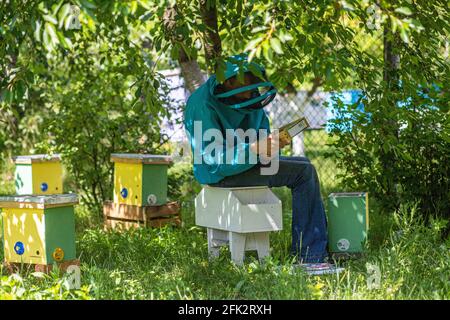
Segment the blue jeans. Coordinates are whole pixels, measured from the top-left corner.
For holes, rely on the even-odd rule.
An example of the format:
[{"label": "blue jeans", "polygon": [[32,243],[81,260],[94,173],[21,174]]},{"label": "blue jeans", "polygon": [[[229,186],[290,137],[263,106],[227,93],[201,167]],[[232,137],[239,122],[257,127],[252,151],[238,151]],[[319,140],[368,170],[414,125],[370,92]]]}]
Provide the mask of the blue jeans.
[{"label": "blue jeans", "polygon": [[320,186],[318,176],[314,166],[310,163],[309,159],[302,157],[279,157],[279,169],[277,173],[273,175],[261,175],[260,170],[262,165],[258,164],[246,171],[236,175],[227,177],[215,184],[210,186],[221,187],[260,186],[265,185],[269,187],[277,187],[286,186],[290,188],[292,193],[292,206],[293,210],[292,221],[292,244],[291,253],[305,263],[323,262],[328,255],[327,248],[327,222],[324,207],[320,193]]}]

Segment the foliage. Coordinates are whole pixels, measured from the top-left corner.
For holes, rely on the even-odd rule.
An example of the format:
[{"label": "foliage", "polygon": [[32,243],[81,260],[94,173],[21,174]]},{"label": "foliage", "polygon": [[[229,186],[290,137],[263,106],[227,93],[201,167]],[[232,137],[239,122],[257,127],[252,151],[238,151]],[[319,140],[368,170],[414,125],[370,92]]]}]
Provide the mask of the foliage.
[{"label": "foliage", "polygon": [[[67,168],[74,179],[77,189],[81,191],[84,202],[92,208],[97,207],[112,194],[112,165],[109,160],[112,152],[159,153],[158,149],[167,138],[160,129],[161,118],[170,118],[170,113],[176,108],[158,98],[167,95],[167,88],[158,75],[144,74],[147,89],[145,94],[135,87],[141,66],[138,55],[131,64],[122,56],[119,44],[116,48],[110,38],[101,43],[98,39],[94,48],[85,43],[86,53],[68,54],[61,64],[61,58],[51,71],[51,78],[46,93],[52,112],[45,125],[51,135],[40,146],[45,152],[61,152]],[[109,45],[108,51],[100,49]]]},{"label": "foliage", "polygon": [[[85,205],[77,213],[77,252],[82,262],[82,289],[68,291],[60,274],[27,274],[8,276],[1,270],[0,299],[190,299],[194,298],[239,299],[449,299],[450,242],[442,243],[442,230],[447,221],[433,217],[425,221],[419,215],[449,212],[449,178],[448,57],[444,47],[449,33],[447,1],[416,0],[377,1],[361,0],[333,1],[318,0],[283,1],[241,0],[222,1],[178,0],[140,1],[76,0],[64,1],[8,0],[0,2],[0,150],[3,160],[17,153],[62,152],[74,191],[80,192]],[[226,248],[217,261],[208,261],[205,231],[193,225],[193,209],[189,201],[183,208],[184,228],[140,229],[122,233],[102,231],[92,213],[110,195],[112,171],[108,156],[113,152],[162,152],[166,138],[159,130],[162,120],[169,120],[175,106],[166,99],[167,92],[157,70],[175,66],[181,49],[192,59],[197,59],[203,70],[212,63],[203,57],[205,25],[201,19],[200,4],[217,6],[219,31],[224,54],[216,60],[218,79],[223,79],[224,57],[245,51],[252,60],[265,64],[270,78],[280,90],[287,86],[331,90],[356,87],[363,91],[362,100],[353,105],[337,104],[340,114],[333,130],[336,156],[345,172],[343,178],[349,188],[364,188],[375,194],[390,216],[382,216],[372,210],[368,252],[362,259],[345,262],[346,272],[338,276],[308,277],[293,265],[288,253],[291,241],[290,229],[286,227],[272,236],[272,258],[259,265],[252,255],[243,267],[237,267],[230,262]],[[189,165],[171,167],[169,174],[169,196],[178,199],[191,198],[198,190]],[[401,59],[400,69],[390,70],[380,49],[385,39],[394,44],[392,53]],[[368,288],[366,263],[377,264],[382,272],[381,288]],[[175,4],[180,14],[171,28],[164,28],[161,21],[167,7]],[[418,199],[418,207],[407,207],[399,203]],[[284,225],[289,226],[290,212],[284,212]],[[13,184],[1,182],[0,186],[10,191]],[[285,210],[289,208],[290,198],[282,198]],[[379,12],[379,21],[375,21],[371,8]],[[289,195],[285,190],[278,192],[279,197]]]},{"label": "foliage", "polygon": [[[375,197],[381,200],[387,210],[398,207],[400,203],[419,201],[423,214],[440,213],[447,216],[450,211],[450,165],[450,158],[449,154],[450,146],[449,133],[448,102],[441,98],[439,93],[432,92],[428,94],[436,97],[430,105],[430,98],[425,99],[416,95],[409,102],[393,108],[388,108],[377,99],[363,99],[364,111],[354,105],[338,104],[342,115],[334,121],[333,133],[339,138],[334,144],[338,159],[338,163],[345,169],[342,175],[343,181],[349,188],[356,189],[364,188],[371,191]],[[390,118],[398,120],[399,128],[397,136],[390,134],[386,129],[386,122],[382,120]],[[391,192],[389,188],[389,181],[395,181],[395,192]],[[383,158],[388,151],[390,156],[386,168]],[[352,130],[341,130],[350,126]]]},{"label": "foliage", "polygon": [[[169,120],[176,106],[167,99],[167,87],[159,74],[155,71],[150,52],[143,46],[145,29],[138,18],[142,13],[143,8],[138,9],[135,3],[109,5],[105,2],[95,4],[87,1],[81,1],[76,8],[80,8],[79,27],[73,27],[71,22],[74,18],[70,3],[48,5],[44,2],[27,9],[33,17],[31,26],[15,27],[15,23],[10,23],[10,28],[2,30],[6,40],[5,56],[18,61],[13,65],[2,65],[11,75],[3,90],[2,119],[8,125],[0,129],[0,146],[7,150],[7,155],[22,152],[60,152],[74,183],[73,189],[81,193],[82,201],[92,209],[98,210],[102,202],[111,196],[112,178],[112,166],[109,160],[111,152],[137,152],[158,153],[158,147],[168,139],[160,129],[160,124],[163,119]],[[21,5],[11,0],[3,10],[18,10]],[[17,33],[24,33],[24,37],[13,38],[20,46],[12,46],[13,37]],[[21,74],[30,74],[32,79],[18,78]],[[21,13],[17,12],[18,18],[25,19]],[[27,46],[23,51],[13,49]],[[37,52],[34,57],[27,52]],[[133,20],[133,24],[129,25],[129,17]],[[5,23],[9,21],[5,15]]]},{"label": "foliage", "polygon": [[[250,1],[150,0],[111,2],[106,0],[42,1],[26,1],[8,0],[0,3],[0,92],[0,152],[7,157],[20,152],[55,151],[63,153],[77,192],[82,192],[85,203],[95,209],[110,192],[111,167],[107,160],[112,151],[136,151],[159,152],[158,146],[165,140],[157,131],[163,118],[171,114],[156,70],[175,65],[181,49],[192,59],[197,59],[204,71],[211,62],[205,60],[203,52],[206,28],[202,20],[201,5],[216,6],[223,54],[216,62],[218,79],[223,79],[224,57],[244,51],[249,54],[249,58],[265,65],[270,78],[281,90],[287,86],[332,90],[354,87],[363,90],[365,111],[372,113],[372,121],[359,117],[357,109],[344,107],[340,110],[355,118],[352,134],[335,131],[337,152],[350,186],[366,188],[385,201],[389,209],[397,208],[401,199],[420,199],[425,211],[446,210],[445,192],[448,188],[448,157],[443,153],[448,147],[448,110],[444,107],[448,100],[448,59],[445,52],[445,40],[448,44],[449,19],[446,1],[405,0],[389,1],[350,0],[346,1]],[[393,75],[380,49],[384,40],[394,44],[392,53],[401,58],[401,67]],[[441,88],[439,99],[432,101],[436,108],[423,108],[423,98],[416,93],[420,88],[430,90],[434,84]],[[174,4],[179,14],[171,26],[164,27],[161,21],[168,7]],[[417,189],[411,175],[419,172],[424,179]],[[140,137],[148,138],[144,144],[136,143]],[[399,103],[408,103],[408,107],[394,107]],[[403,122],[411,124],[401,130]],[[367,45],[374,40],[376,46]]]},{"label": "foliage", "polygon": [[169,168],[168,173],[168,197],[174,200],[187,201],[192,200],[195,195],[198,194],[201,189],[201,187],[194,177],[193,172],[192,165],[189,163],[180,163],[173,166]]},{"label": "foliage", "polygon": [[12,274],[8,276],[1,276],[0,281],[0,300],[67,300],[71,299],[88,300],[92,298],[89,295],[90,288],[87,285],[75,290],[71,289],[65,276],[61,276],[59,273],[55,272],[49,275],[38,272],[33,272],[24,277],[18,274]]},{"label": "foliage", "polygon": [[[400,66],[394,70],[385,70],[384,81],[366,77],[374,72],[370,63],[359,62],[356,69],[362,94],[358,102],[348,105],[344,104],[337,95],[336,109],[338,116],[331,127],[336,140],[333,144],[339,163],[344,170],[342,177],[345,185],[350,188],[368,190],[383,204],[386,211],[392,211],[399,207],[400,203],[418,201],[423,214],[427,215],[437,213],[449,217],[450,207],[450,169],[449,162],[450,138],[449,97],[446,85],[449,79],[449,69],[448,60],[443,51],[445,38],[448,37],[448,12],[441,11],[440,2],[435,2],[430,11],[422,10],[424,3],[416,2],[409,9],[395,10],[405,17],[402,22],[391,16],[386,16],[385,40],[395,43],[393,54],[400,58]],[[400,28],[400,38],[392,33]],[[391,7],[385,4],[387,11]]]}]

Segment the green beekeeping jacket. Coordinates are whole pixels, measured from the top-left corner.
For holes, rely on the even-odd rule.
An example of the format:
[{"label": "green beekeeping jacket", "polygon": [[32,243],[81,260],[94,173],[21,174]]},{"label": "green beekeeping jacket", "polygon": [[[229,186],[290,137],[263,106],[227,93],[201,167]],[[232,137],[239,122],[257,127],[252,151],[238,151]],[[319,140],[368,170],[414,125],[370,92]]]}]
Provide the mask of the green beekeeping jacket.
[{"label": "green beekeeping jacket", "polygon": [[[270,88],[263,96],[259,95],[250,102],[232,105],[223,103],[219,97],[224,96],[214,92],[219,83],[213,74],[205,83],[192,93],[188,100],[184,115],[184,124],[190,141],[194,159],[194,177],[202,184],[209,184],[218,182],[228,176],[239,174],[253,167],[256,163],[250,160],[249,139],[240,140],[237,136],[233,147],[226,143],[226,129],[241,129],[246,130],[252,128],[256,130],[263,129],[270,133],[269,121],[265,111],[261,108],[257,109],[250,109],[245,107],[256,101],[262,101],[266,104],[273,100],[276,91],[272,84],[266,81],[251,86],[255,88],[263,86]],[[249,63],[239,64],[228,61],[226,64],[225,79],[235,76],[241,67],[244,71],[249,71]],[[210,139],[202,139],[207,129],[218,129],[221,133],[224,140]],[[260,71],[264,72],[263,68],[253,62],[251,68],[259,68]],[[194,133],[195,121],[199,130]],[[217,147],[218,152],[210,152]],[[240,92],[236,89],[229,93]],[[201,129],[197,124],[201,123]]]}]

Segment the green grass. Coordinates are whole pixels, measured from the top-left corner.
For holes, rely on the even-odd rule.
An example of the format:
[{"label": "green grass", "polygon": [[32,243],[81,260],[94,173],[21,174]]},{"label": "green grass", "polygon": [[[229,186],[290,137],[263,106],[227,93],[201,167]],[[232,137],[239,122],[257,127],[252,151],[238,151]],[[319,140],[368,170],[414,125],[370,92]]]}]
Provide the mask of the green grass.
[{"label": "green grass", "polygon": [[[290,216],[288,212],[284,215],[285,227],[283,231],[273,233],[271,240],[272,256],[263,264],[258,264],[255,254],[249,254],[243,267],[237,267],[230,261],[228,249],[223,249],[219,258],[213,262],[208,261],[205,229],[194,226],[193,208],[187,203],[183,209],[184,226],[180,228],[140,229],[123,232],[105,232],[99,225],[77,231],[77,250],[81,260],[82,289],[69,291],[63,285],[64,278],[55,273],[49,276],[39,275],[24,271],[21,278],[10,276],[3,269],[0,290],[0,299],[12,298],[83,299],[436,299],[450,299],[450,242],[445,243],[439,236],[443,223],[437,220],[427,227],[411,218],[418,213],[412,208],[406,208],[391,217],[381,216],[371,211],[372,223],[367,253],[361,258],[339,263],[347,269],[339,275],[312,277],[293,267],[288,253],[290,244]],[[381,272],[380,289],[368,288],[366,263],[377,265]],[[78,215],[78,223],[88,226],[87,218]]]},{"label": "green grass", "polygon": [[[182,213],[183,223],[182,228],[140,229],[125,232],[103,231],[102,220],[79,205],[76,212],[77,254],[81,260],[82,286],[81,290],[68,290],[65,284],[65,278],[56,272],[49,275],[37,274],[25,270],[19,275],[8,276],[5,270],[1,270],[0,299],[321,299],[450,299],[450,240],[443,240],[440,235],[445,222],[437,219],[427,225],[420,221],[419,214],[414,207],[403,207],[399,212],[388,215],[379,215],[375,202],[371,200],[369,241],[365,255],[357,259],[339,262],[346,269],[342,274],[317,277],[309,277],[293,265],[289,253],[291,241],[291,197],[288,188],[274,188],[275,193],[282,199],[284,215],[284,230],[271,234],[271,257],[262,264],[257,262],[255,252],[248,255],[243,267],[237,267],[230,261],[228,249],[224,248],[216,261],[208,261],[205,229],[194,225],[194,210],[192,201],[184,201]],[[318,132],[314,132],[305,137],[310,145],[316,140],[316,152],[310,148],[308,155],[316,166],[322,181],[322,194],[324,198],[332,191],[342,191],[328,169],[336,166],[322,154],[326,139]],[[366,264],[379,266],[381,276],[379,289],[369,287],[367,281],[370,276]],[[13,188],[12,181],[3,177],[0,186],[0,193],[10,193]]]}]

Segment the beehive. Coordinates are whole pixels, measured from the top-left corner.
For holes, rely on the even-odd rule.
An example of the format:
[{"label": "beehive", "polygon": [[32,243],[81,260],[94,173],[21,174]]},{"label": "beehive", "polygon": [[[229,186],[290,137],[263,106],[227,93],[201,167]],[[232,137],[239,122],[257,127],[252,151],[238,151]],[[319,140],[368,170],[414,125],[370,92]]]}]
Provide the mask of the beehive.
[{"label": "beehive", "polygon": [[157,206],[166,204],[167,200],[167,170],[172,161],[170,156],[153,155],[143,154],[112,154],[111,159],[114,163],[114,194],[113,199],[114,203],[141,206]]},{"label": "beehive", "polygon": [[350,193],[333,193],[329,195],[328,202],[328,224],[329,246],[330,252],[337,253],[362,253],[364,246],[365,241],[366,243],[369,224],[368,193],[360,192],[352,192]]},{"label": "beehive", "polygon": [[3,223],[4,255],[6,263],[24,263],[40,265],[50,265],[55,262],[60,263],[76,259],[75,244],[74,204],[78,202],[77,195],[73,194],[65,194],[67,195],[35,196],[4,196],[0,197],[0,207]]},{"label": "beehive", "polygon": [[269,255],[270,249],[269,235],[271,231],[277,231],[282,230],[282,203],[267,186],[225,188],[205,186],[195,199],[195,224],[207,228],[208,250],[210,258],[218,257],[221,246],[229,245],[232,260],[239,265],[243,264],[246,251],[256,250],[261,261]]},{"label": "beehive", "polygon": [[15,179],[16,193],[19,195],[44,195],[59,194],[63,193],[62,168],[61,159],[59,155],[29,155],[25,156],[18,156],[13,159],[16,165],[15,172]]},{"label": "beehive", "polygon": [[281,202],[267,186],[253,187],[220,188],[205,186],[195,199],[195,221],[197,225],[210,228],[241,233],[265,232],[282,230],[282,206]]}]

